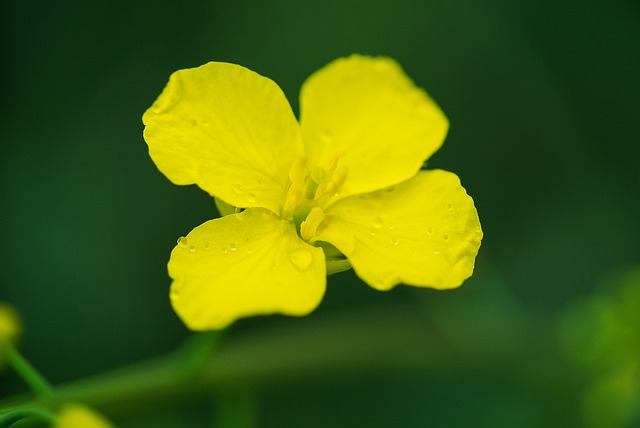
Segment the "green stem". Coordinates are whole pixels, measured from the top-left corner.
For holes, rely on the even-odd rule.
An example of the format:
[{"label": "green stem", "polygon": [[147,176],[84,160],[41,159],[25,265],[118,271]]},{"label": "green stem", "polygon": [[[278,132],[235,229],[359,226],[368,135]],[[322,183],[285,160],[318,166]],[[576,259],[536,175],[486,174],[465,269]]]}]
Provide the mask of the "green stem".
[{"label": "green stem", "polygon": [[[320,320],[302,319],[279,326],[253,330],[227,337],[224,345],[215,351],[215,358],[205,358],[205,354],[196,357],[185,349],[167,356],[101,375],[57,386],[55,402],[78,401],[99,409],[115,409],[115,413],[126,413],[147,406],[155,406],[168,401],[189,400],[203,391],[221,393],[244,384],[257,385],[323,373],[353,371],[355,366],[360,371],[400,368],[414,372],[452,364],[451,348],[425,325],[425,318],[403,308],[398,311],[386,304],[383,318],[378,311],[362,313],[354,311],[347,316]],[[13,397],[6,403],[14,408],[47,404],[45,399],[30,400],[26,397]],[[385,345],[381,346],[380,337],[387,338]]]},{"label": "green stem", "polygon": [[326,261],[326,267],[327,275],[330,275],[346,271],[351,269],[351,265],[348,259],[336,259],[332,260],[330,259]]},{"label": "green stem", "polygon": [[213,427],[226,428],[253,428],[258,426],[257,417],[257,407],[255,392],[250,388],[233,388],[223,393],[218,394],[215,398]]},{"label": "green stem", "polygon": [[11,343],[5,343],[4,348],[5,356],[9,364],[13,369],[23,380],[35,395],[42,397],[51,397],[54,393],[50,384],[20,353]]},{"label": "green stem", "polygon": [[17,422],[26,419],[38,420],[43,422],[52,423],[55,421],[55,415],[48,411],[42,409],[30,407],[20,408],[0,415],[0,428],[8,427]]},{"label": "green stem", "polygon": [[[431,320],[418,308],[411,310],[405,305],[396,306],[387,304],[379,310],[372,309],[354,310],[340,316],[303,318],[287,323],[274,323],[262,328],[238,331],[225,339],[224,346],[215,349],[215,357],[211,358],[211,349],[215,347],[215,340],[211,340],[204,350],[194,342],[207,341],[206,335],[194,339],[178,352],[126,368],[57,386],[55,402],[79,401],[98,409],[109,409],[109,415],[124,414],[179,401],[191,402],[196,397],[209,396],[212,392],[218,397],[243,385],[252,387],[332,374],[354,375],[397,371],[414,376],[436,373],[484,372],[498,375],[504,372],[504,367],[515,367],[531,355],[539,355],[536,342],[532,340],[528,349],[523,349],[516,343],[505,342],[502,347],[484,346],[484,342],[472,342],[473,347],[460,350],[453,346],[432,324]],[[43,398],[33,399],[23,396],[10,398],[3,404],[11,406],[13,410],[50,404]],[[240,400],[225,410],[230,415],[233,409],[250,408],[251,401],[244,401]],[[195,354],[188,350],[192,345],[196,350]]]}]

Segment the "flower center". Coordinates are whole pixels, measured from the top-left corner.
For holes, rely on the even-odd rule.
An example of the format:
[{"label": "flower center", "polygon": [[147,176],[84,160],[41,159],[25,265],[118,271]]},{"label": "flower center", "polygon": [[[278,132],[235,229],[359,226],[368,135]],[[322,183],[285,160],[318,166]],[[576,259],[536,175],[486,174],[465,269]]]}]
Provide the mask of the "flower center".
[{"label": "flower center", "polygon": [[289,174],[290,183],[281,215],[282,219],[292,219],[301,237],[307,241],[312,239],[325,216],[323,211],[339,194],[347,175],[347,169],[339,164],[339,160],[345,154],[338,151],[324,167],[310,167],[304,157],[298,158],[294,163]]}]

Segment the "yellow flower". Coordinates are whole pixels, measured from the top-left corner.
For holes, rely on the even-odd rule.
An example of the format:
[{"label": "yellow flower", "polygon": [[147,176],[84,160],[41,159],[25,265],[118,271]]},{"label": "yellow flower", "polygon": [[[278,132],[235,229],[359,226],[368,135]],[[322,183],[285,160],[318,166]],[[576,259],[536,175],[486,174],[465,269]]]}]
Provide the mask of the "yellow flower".
[{"label": "yellow flower", "polygon": [[455,174],[439,170],[421,171],[422,163],[441,146],[449,126],[446,117],[424,91],[414,85],[395,61],[389,58],[354,55],[334,61],[312,75],[301,87],[299,123],[282,91],[273,81],[238,65],[215,62],[173,73],[163,92],[143,117],[144,135],[153,162],[175,185],[196,184],[212,196],[237,209],[235,213],[203,223],[177,242],[167,266],[172,280],[171,299],[174,309],[190,329],[199,330],[223,328],[240,317],[276,313],[304,316],[317,307],[325,293],[327,264],[335,263],[336,254],[345,256],[359,277],[374,288],[385,291],[400,283],[441,289],[457,287],[471,275],[482,234],[475,206]]},{"label": "yellow flower", "polygon": [[13,343],[15,343],[19,337],[21,332],[21,323],[18,315],[14,308],[4,303],[0,302],[0,350],[2,346],[2,342],[7,341]]},{"label": "yellow flower", "polygon": [[22,330],[22,326],[20,318],[16,310],[7,304],[0,302],[0,371],[4,370],[6,359],[6,352],[19,341]]},{"label": "yellow flower", "polygon": [[112,428],[115,426],[102,416],[91,409],[81,404],[74,403],[70,403],[63,406],[57,414],[55,426],[57,428]]}]

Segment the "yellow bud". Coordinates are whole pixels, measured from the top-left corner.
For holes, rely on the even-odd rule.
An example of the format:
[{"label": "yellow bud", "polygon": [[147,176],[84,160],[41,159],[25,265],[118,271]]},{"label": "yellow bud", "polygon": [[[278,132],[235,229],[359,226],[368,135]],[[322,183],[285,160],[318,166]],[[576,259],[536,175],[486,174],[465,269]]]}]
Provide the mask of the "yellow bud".
[{"label": "yellow bud", "polygon": [[6,304],[0,303],[0,343],[6,340],[7,342],[15,343],[18,339],[21,333],[21,323],[17,312],[10,306]]},{"label": "yellow bud", "polygon": [[62,406],[62,407],[57,414],[56,428],[115,428],[114,425],[101,415],[84,405],[76,403],[69,403]]}]

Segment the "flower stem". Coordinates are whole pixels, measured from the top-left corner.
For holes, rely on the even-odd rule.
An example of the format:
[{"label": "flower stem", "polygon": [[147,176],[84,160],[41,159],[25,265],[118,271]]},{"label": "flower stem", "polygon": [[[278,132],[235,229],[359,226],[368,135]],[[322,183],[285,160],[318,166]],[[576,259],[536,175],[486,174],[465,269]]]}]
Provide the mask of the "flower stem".
[{"label": "flower stem", "polygon": [[257,415],[257,406],[255,392],[250,388],[230,388],[230,390],[216,395],[215,408],[213,426],[221,428],[253,428],[258,426]]},{"label": "flower stem", "polygon": [[26,407],[0,414],[0,427],[8,427],[15,423],[24,419],[32,419],[39,420],[44,422],[51,423],[55,421],[55,415],[49,411],[37,408],[30,407]]},{"label": "flower stem", "polygon": [[50,384],[22,355],[11,343],[5,343],[4,348],[5,356],[9,364],[13,369],[22,379],[27,385],[33,393],[40,397],[51,397],[54,393]]},{"label": "flower stem", "polygon": [[351,269],[351,265],[348,259],[336,259],[332,260],[330,259],[326,261],[326,267],[327,275],[330,275],[346,271]]}]

